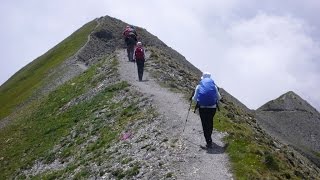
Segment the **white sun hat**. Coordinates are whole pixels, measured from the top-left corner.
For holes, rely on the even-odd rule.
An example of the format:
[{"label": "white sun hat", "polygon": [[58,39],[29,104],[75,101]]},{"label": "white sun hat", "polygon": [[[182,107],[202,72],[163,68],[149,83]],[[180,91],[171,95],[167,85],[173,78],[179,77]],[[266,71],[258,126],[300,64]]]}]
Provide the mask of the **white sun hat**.
[{"label": "white sun hat", "polygon": [[201,79],[206,78],[211,78],[211,73],[208,72],[204,72],[201,78]]}]

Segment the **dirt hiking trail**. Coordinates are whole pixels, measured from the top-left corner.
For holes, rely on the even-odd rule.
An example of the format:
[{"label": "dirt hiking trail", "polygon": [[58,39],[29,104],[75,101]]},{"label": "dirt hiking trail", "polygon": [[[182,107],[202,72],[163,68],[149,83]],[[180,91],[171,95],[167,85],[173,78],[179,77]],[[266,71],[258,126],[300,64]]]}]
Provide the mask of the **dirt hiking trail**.
[{"label": "dirt hiking trail", "polygon": [[138,81],[138,77],[136,64],[128,61],[127,55],[125,50],[118,50],[117,55],[119,62],[119,72],[122,80],[126,81],[136,89],[144,94],[153,98],[154,105],[161,116],[163,116],[164,121],[163,126],[163,130],[172,137],[177,138],[180,144],[179,148],[183,148],[184,153],[181,156],[181,161],[177,162],[179,173],[178,179],[191,179],[189,180],[202,179],[204,180],[213,179],[221,180],[226,179],[233,179],[230,169],[228,157],[224,150],[224,144],[222,141],[224,134],[214,130],[212,137],[215,144],[213,149],[207,150],[201,149],[199,145],[205,145],[205,140],[202,131],[200,116],[190,111],[186,127],[184,133],[181,133],[186,120],[187,112],[190,104],[184,99],[182,94],[172,92],[167,89],[162,87],[153,79],[149,76],[148,72],[144,71],[143,79],[142,83]]}]

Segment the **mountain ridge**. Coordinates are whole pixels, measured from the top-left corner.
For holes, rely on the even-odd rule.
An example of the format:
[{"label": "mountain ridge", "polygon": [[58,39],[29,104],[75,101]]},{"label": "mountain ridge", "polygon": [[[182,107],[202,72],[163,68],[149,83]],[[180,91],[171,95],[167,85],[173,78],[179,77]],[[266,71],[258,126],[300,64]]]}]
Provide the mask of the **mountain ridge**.
[{"label": "mountain ridge", "polygon": [[314,162],[319,168],[320,164],[320,159],[316,152],[320,152],[320,145],[318,141],[320,138],[320,113],[306,101],[298,95],[292,91],[290,91],[273,100],[272,100],[257,109],[256,114],[260,123],[269,133],[287,143],[291,145],[295,148],[301,152]]},{"label": "mountain ridge", "polygon": [[304,111],[312,113],[319,113],[314,107],[310,105],[307,101],[303,99],[293,91],[287,91],[289,92],[283,94],[274,100],[272,100],[263,105],[256,110],[261,111]]},{"label": "mountain ridge", "polygon": [[[52,178],[56,179],[83,178],[153,178],[158,179],[165,178],[170,179],[200,177],[207,177],[211,174],[193,168],[190,172],[189,164],[204,166],[204,155],[214,158],[227,152],[230,159],[230,166],[233,176],[239,178],[260,178],[264,177],[273,178],[315,178],[320,177],[320,171],[296,151],[267,135],[258,125],[254,116],[235,98],[225,91],[221,91],[225,98],[221,104],[221,111],[217,113],[214,125],[217,130],[214,135],[214,140],[218,147],[212,152],[199,151],[198,146],[187,140],[191,138],[197,138],[192,140],[201,142],[202,134],[196,114],[192,114],[187,125],[187,133],[180,138],[172,137],[168,135],[181,129],[187,112],[181,110],[168,116],[158,107],[153,106],[155,99],[152,95],[146,95],[135,88],[137,82],[128,83],[121,75],[119,69],[125,62],[118,57],[118,50],[123,48],[122,29],[127,24],[112,17],[106,16],[94,20],[98,24],[90,33],[87,42],[73,55],[63,60],[74,63],[60,65],[63,69],[72,65],[82,71],[78,74],[67,75],[69,80],[63,78],[65,72],[54,69],[49,69],[59,75],[52,81],[60,81],[55,85],[35,91],[35,97],[21,107],[20,111],[12,115],[12,123],[0,130],[0,158],[1,178]],[[150,54],[146,67],[150,77],[149,81],[154,81],[164,88],[178,94],[181,99],[177,102],[182,109],[187,109],[189,103],[182,98],[188,98],[189,94],[198,82],[202,72],[191,64],[181,55],[142,28],[137,27],[137,31]],[[178,121],[176,125],[163,128],[163,125],[172,121]],[[228,149],[220,148],[221,143],[229,143]],[[128,141],[119,139],[129,132]],[[216,166],[211,165],[204,168],[210,170]],[[194,173],[190,175],[184,176],[183,172]],[[78,63],[87,67],[82,69]],[[222,172],[224,177],[228,172]],[[192,127],[196,122],[197,128]],[[219,141],[224,137],[224,142]],[[174,103],[169,104],[174,107]]]}]

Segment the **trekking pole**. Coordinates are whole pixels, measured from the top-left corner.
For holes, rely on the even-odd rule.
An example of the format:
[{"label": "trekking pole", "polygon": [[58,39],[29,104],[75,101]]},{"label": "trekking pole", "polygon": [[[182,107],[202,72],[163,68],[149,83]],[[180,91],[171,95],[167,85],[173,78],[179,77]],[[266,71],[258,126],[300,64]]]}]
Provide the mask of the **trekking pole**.
[{"label": "trekking pole", "polygon": [[187,115],[186,119],[182,133],[184,132],[188,118],[189,114],[192,104],[192,100],[191,99],[190,104]]}]

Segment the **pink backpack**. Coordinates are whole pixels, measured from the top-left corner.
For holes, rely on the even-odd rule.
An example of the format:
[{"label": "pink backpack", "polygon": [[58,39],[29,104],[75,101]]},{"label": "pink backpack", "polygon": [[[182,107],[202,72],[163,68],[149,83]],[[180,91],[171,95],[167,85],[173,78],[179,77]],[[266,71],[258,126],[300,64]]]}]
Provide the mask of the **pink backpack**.
[{"label": "pink backpack", "polygon": [[137,60],[144,60],[144,49],[141,47],[137,47],[135,51],[135,56]]}]

